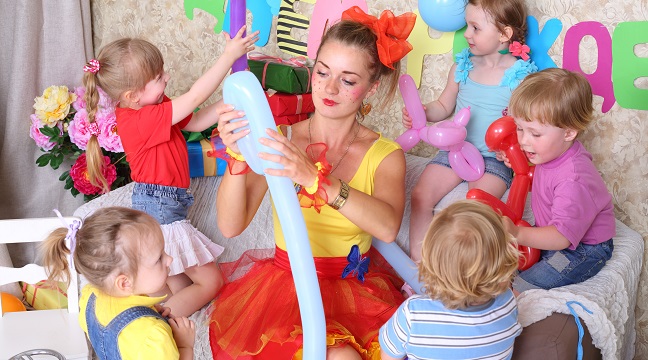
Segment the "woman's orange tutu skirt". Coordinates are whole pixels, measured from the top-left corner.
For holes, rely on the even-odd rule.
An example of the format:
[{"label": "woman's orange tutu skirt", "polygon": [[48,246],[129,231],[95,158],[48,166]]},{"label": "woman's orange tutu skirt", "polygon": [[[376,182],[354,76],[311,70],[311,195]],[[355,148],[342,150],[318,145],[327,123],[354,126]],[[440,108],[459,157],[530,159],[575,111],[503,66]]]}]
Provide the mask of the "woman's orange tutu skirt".
[{"label": "woman's orange tutu skirt", "polygon": [[[301,359],[302,333],[300,313],[294,284],[286,252],[276,248],[275,258],[267,257],[257,250],[248,251],[238,261],[221,266],[228,279],[240,276],[240,272],[250,270],[241,278],[225,285],[213,304],[210,326],[210,341],[214,359]],[[327,327],[327,346],[341,346],[347,344],[354,347],[365,359],[380,359],[380,351],[377,337],[379,328],[389,319],[404,299],[399,290],[404,283],[379,253],[372,248],[364,256],[370,257],[370,265],[363,284],[355,277],[341,278],[342,271],[348,262],[345,258],[315,258]]]}]

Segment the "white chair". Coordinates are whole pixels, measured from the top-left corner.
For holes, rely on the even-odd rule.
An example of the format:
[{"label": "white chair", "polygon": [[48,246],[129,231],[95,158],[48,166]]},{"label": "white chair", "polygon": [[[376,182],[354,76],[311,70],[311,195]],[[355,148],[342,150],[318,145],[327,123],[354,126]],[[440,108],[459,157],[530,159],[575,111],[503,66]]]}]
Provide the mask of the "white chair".
[{"label": "white chair", "polygon": [[[72,260],[72,256],[68,256],[72,277],[67,291],[68,301],[68,308],[56,310],[40,310],[7,313],[0,317],[0,359],[8,359],[28,350],[39,349],[50,349],[62,354],[65,359],[88,359],[89,353],[86,337],[79,324],[78,284],[77,275]],[[55,229],[64,226],[58,217],[47,218],[0,220],[0,243],[15,243],[42,242]],[[0,267],[0,285],[19,281],[34,284],[47,278],[45,270],[41,265],[29,264],[21,268]],[[75,220],[80,220],[74,217],[66,217],[65,221],[70,224]]]}]

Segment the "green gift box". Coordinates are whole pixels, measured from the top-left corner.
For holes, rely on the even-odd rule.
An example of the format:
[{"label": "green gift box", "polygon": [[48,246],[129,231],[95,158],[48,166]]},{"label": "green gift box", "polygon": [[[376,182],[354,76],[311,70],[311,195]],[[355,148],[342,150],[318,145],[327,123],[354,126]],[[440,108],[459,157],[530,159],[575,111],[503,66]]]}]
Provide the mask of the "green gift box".
[{"label": "green gift box", "polygon": [[285,60],[278,58],[262,56],[258,60],[248,59],[248,65],[250,70],[259,80],[265,90],[269,89],[273,89],[279,92],[294,94],[302,94],[311,92],[310,83],[312,68],[295,61]]}]

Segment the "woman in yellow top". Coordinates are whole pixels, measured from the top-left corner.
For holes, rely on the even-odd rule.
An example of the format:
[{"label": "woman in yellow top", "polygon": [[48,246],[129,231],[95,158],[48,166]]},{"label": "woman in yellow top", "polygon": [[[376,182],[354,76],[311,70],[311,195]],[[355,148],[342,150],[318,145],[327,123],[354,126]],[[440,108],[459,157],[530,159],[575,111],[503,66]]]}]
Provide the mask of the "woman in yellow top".
[{"label": "woman in yellow top", "polygon": [[[97,210],[82,223],[76,221],[67,227],[54,230],[46,240],[43,247],[43,261],[52,279],[70,277],[66,254],[72,251],[75,268],[90,282],[83,288],[79,302],[80,306],[79,323],[88,337],[97,356],[100,360],[139,359],[193,359],[193,349],[195,334],[195,324],[184,316],[166,320],[162,316],[170,315],[168,309],[158,305],[165,297],[150,297],[144,294],[163,293],[172,259],[164,250],[164,240],[159,223],[152,217],[144,212],[122,207],[110,207]],[[70,249],[66,245],[66,240],[70,241]]]},{"label": "woman in yellow top", "polygon": [[[416,19],[411,13],[396,17],[389,11],[383,12],[380,19],[367,15],[356,6],[342,13],[342,21],[332,26],[322,38],[312,77],[315,112],[311,119],[281,129],[282,134],[268,129],[269,139],[260,139],[261,143],[277,150],[284,156],[260,153],[259,158],[283,164],[283,170],[266,170],[266,174],[289,177],[296,184],[319,279],[326,321],[328,358],[379,358],[378,330],[404,300],[398,289],[403,283],[371,246],[372,236],[390,243],[395,240],[402,220],[405,198],[405,161],[403,152],[397,144],[364,126],[359,121],[367,112],[366,99],[376,93],[381,80],[387,83],[387,96],[380,101],[393,97],[399,74],[399,61],[412,47],[405,41]],[[255,259],[254,267],[241,278],[225,286],[213,306],[210,338],[214,359],[250,358],[285,359],[301,357],[302,329],[295,289],[286,252],[286,243],[274,212],[276,249],[273,259]],[[230,173],[225,174],[217,194],[218,227],[226,237],[233,237],[244,231],[256,213],[268,187],[264,176],[239,171],[243,162],[236,141],[249,133],[247,129],[234,133],[247,121],[229,122],[244,115],[224,105],[217,128],[229,154],[238,161],[230,161]]]}]

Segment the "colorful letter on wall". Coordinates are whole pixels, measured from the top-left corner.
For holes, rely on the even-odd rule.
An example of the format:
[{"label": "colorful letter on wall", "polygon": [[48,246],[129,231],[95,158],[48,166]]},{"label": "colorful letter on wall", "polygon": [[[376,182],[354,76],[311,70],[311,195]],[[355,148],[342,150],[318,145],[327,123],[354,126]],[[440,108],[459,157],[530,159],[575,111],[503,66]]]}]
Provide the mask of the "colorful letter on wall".
[{"label": "colorful letter on wall", "polygon": [[416,9],[414,12],[417,16],[416,22],[408,40],[414,49],[407,55],[407,72],[414,80],[417,87],[419,87],[421,80],[424,56],[430,54],[443,54],[449,52],[452,48],[454,32],[442,32],[440,38],[436,39],[430,37],[428,32],[430,27],[421,19],[420,15]]},{"label": "colorful letter on wall", "polygon": [[214,32],[218,34],[222,31],[223,27],[224,17],[225,13],[224,8],[224,4],[225,0],[213,0],[209,1],[201,0],[184,0],[185,15],[186,15],[188,19],[193,20],[194,15],[193,13],[194,9],[200,9],[205,11],[213,16],[218,20],[214,28]]},{"label": "colorful letter on wall", "polygon": [[[579,23],[569,28],[565,35],[563,51],[563,61],[562,68],[581,73],[585,76],[590,83],[594,94],[603,97],[602,112],[604,113],[608,112],[615,102],[614,89],[612,83],[612,40],[606,27],[602,23],[591,21]],[[596,70],[590,74],[585,73],[580,66],[579,57],[579,46],[583,38],[588,35],[593,37],[596,41],[598,52],[598,58]]]},{"label": "colorful letter on wall", "polygon": [[526,41],[531,50],[530,54],[531,58],[536,64],[539,70],[553,67],[557,67],[555,63],[548,54],[548,52],[555,41],[558,37],[561,31],[563,26],[561,21],[555,18],[552,18],[547,21],[544,26],[542,31],[540,33],[538,21],[532,16],[527,16],[528,31]]},{"label": "colorful letter on wall", "polygon": [[368,13],[368,8],[366,0],[344,0],[332,1],[322,0],[315,3],[310,22],[309,31],[307,41],[307,53],[309,58],[315,59],[317,54],[321,39],[326,29],[336,22],[341,18],[341,14],[347,9],[353,6],[359,6],[364,12]]},{"label": "colorful letter on wall", "polygon": [[648,58],[642,57],[637,57],[634,51],[635,45],[644,43],[648,43],[648,21],[640,22],[622,22],[618,24],[613,34],[612,48],[613,64],[613,82],[616,99],[621,107],[631,109],[648,110],[648,89],[639,89],[634,85],[635,80],[641,77],[648,77]]},{"label": "colorful letter on wall", "polygon": [[[307,46],[305,42],[299,41],[292,37],[291,32],[292,28],[303,29],[308,29],[309,25],[309,20],[306,16],[296,13],[294,7],[294,3],[301,0],[282,0],[277,23],[277,44],[280,49],[281,50],[293,56],[307,56]],[[309,2],[314,3],[314,0]]]}]

